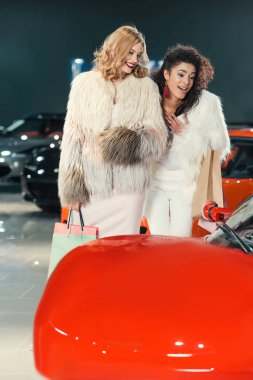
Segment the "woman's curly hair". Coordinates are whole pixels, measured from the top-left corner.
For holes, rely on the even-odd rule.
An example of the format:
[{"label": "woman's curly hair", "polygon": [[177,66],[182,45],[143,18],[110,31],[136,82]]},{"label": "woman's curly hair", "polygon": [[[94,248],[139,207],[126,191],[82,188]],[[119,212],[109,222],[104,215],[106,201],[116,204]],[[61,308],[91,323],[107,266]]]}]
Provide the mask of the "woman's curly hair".
[{"label": "woman's curly hair", "polygon": [[142,65],[149,62],[149,61],[146,49],[145,39],[142,33],[141,33],[133,26],[122,26],[116,30],[107,37],[102,45],[98,50],[94,52],[95,59],[94,60],[94,67],[101,72],[103,77],[107,80],[111,80],[120,78],[124,78],[127,74],[122,71],[122,67],[132,47],[139,43],[141,43],[143,47],[143,52],[140,64],[138,64],[133,72],[133,75],[138,78],[143,78],[149,74],[149,70]]},{"label": "woman's curly hair", "polygon": [[188,111],[198,104],[199,99],[202,89],[206,89],[209,83],[213,78],[214,73],[214,69],[208,58],[201,55],[194,47],[186,45],[177,44],[176,46],[169,48],[164,58],[161,68],[152,75],[153,80],[157,83],[161,96],[163,93],[165,84],[164,71],[166,68],[170,74],[172,68],[183,62],[193,64],[196,70],[196,73],[193,85],[192,87],[185,97],[182,104],[178,108],[176,112],[177,116]]}]

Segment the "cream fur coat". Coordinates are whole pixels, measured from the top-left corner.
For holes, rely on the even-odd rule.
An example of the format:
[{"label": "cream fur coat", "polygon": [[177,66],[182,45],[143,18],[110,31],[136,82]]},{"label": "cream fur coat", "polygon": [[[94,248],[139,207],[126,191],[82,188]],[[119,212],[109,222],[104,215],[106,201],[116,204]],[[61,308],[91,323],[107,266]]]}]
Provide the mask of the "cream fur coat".
[{"label": "cream fur coat", "polygon": [[141,192],[150,184],[150,166],[153,160],[158,160],[166,150],[169,134],[163,119],[158,88],[156,84],[148,77],[138,79],[129,74],[118,87],[116,97],[119,125],[114,128],[110,127],[115,91],[112,82],[104,79],[99,71],[96,70],[80,74],[74,79],[70,93],[61,149],[58,184],[60,198],[62,206],[70,205],[79,201],[84,206],[90,202],[91,196],[100,198],[110,196],[114,190],[118,193]]}]

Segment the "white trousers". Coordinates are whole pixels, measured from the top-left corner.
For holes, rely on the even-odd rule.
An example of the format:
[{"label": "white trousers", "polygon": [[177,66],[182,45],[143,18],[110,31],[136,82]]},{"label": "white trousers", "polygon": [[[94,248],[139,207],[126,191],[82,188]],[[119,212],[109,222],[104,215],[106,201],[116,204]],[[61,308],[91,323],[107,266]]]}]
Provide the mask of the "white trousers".
[{"label": "white trousers", "polygon": [[149,226],[151,234],[173,236],[190,237],[192,232],[192,201],[194,188],[194,184],[188,184],[181,171],[172,171],[162,170],[156,176],[151,186],[146,195],[143,215],[146,216]]},{"label": "white trousers", "polygon": [[[83,216],[85,226],[93,226],[98,227],[99,233],[99,238],[111,236],[135,234],[140,234],[140,225],[142,216],[144,200],[144,192],[140,193],[116,194],[104,199],[92,200],[90,204],[85,207],[81,207],[81,211]],[[78,213],[74,211],[73,214],[73,224],[79,224],[79,217]]]}]

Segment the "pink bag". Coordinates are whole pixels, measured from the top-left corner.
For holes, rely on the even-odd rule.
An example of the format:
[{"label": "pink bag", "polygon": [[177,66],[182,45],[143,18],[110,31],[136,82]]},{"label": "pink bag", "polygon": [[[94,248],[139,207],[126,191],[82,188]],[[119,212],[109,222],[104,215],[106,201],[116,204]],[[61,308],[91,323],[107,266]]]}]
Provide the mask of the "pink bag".
[{"label": "pink bag", "polygon": [[81,210],[79,210],[80,221],[80,225],[72,225],[71,223],[72,209],[70,209],[67,223],[61,223],[59,222],[55,223],[53,236],[51,250],[50,260],[48,274],[48,278],[63,257],[75,248],[86,243],[94,240],[98,238],[98,227],[88,226],[84,226],[84,223],[82,215]]}]

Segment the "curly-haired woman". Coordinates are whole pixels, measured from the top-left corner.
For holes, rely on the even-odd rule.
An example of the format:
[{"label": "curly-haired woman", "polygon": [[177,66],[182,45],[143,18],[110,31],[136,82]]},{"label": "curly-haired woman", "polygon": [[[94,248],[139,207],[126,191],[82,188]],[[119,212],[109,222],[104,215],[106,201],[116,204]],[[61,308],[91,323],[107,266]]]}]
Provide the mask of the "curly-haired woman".
[{"label": "curly-haired woman", "polygon": [[170,148],[163,158],[155,165],[153,178],[151,187],[146,196],[144,214],[147,218],[151,233],[178,236],[190,236],[192,229],[192,217],[200,214],[202,207],[207,200],[215,200],[221,207],[223,203],[221,176],[220,170],[221,163],[230,151],[230,143],[220,100],[217,96],[206,90],[208,83],[213,77],[214,70],[209,60],[191,46],[177,45],[168,50],[161,67],[154,75],[153,79],[158,84],[160,92],[163,97],[163,105],[164,117],[169,127],[174,134]]},{"label": "curly-haired woman", "polygon": [[[62,206],[67,206],[77,211],[81,208],[85,224],[99,227],[99,237],[139,233],[140,224],[143,208],[145,190],[150,183],[151,165],[152,161],[160,159],[165,152],[169,133],[162,114],[161,99],[157,85],[148,76],[148,70],[143,65],[148,59],[144,37],[134,26],[122,26],[107,37],[99,50],[95,52],[94,67],[92,71],[80,74],[73,81],[69,99],[61,150],[58,187]],[[74,211],[74,223],[77,222],[78,213]]]}]

